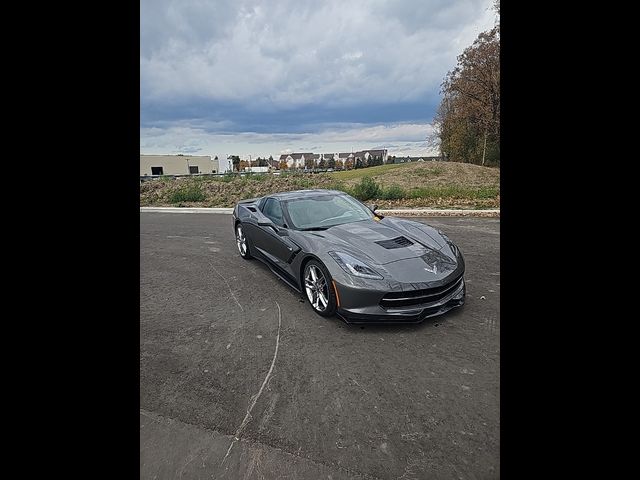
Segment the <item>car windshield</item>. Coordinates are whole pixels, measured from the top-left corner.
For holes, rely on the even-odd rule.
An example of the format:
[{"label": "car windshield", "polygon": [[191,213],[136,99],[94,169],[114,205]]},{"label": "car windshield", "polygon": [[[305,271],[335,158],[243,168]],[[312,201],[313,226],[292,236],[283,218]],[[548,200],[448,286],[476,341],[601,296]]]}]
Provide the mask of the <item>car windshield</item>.
[{"label": "car windshield", "polygon": [[301,230],[323,230],[337,225],[371,219],[373,218],[372,212],[354,199],[346,195],[319,195],[317,196],[290,200],[285,203],[289,216],[294,228]]}]

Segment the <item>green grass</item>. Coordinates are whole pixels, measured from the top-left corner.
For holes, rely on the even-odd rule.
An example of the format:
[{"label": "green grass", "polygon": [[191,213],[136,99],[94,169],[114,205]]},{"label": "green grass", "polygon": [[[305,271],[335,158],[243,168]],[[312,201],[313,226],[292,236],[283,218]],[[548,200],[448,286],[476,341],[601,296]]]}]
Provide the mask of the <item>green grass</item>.
[{"label": "green grass", "polygon": [[263,173],[250,173],[244,176],[244,178],[245,178],[252,181],[262,181],[266,180],[267,176],[267,174]]},{"label": "green grass", "polygon": [[408,163],[406,164],[395,164],[383,165],[372,167],[367,168],[350,170],[346,171],[340,171],[331,173],[332,176],[338,179],[343,181],[360,178],[371,177],[382,174],[390,170],[408,165],[411,165]]},{"label": "green grass", "polygon": [[226,172],[222,177],[217,177],[222,181],[226,183],[226,182],[230,182],[234,181],[237,177],[238,176],[233,173]]},{"label": "green grass", "polygon": [[280,170],[280,177],[291,177],[300,176],[304,174],[300,171],[294,169],[288,170],[290,169]]},{"label": "green grass", "polygon": [[482,200],[495,198],[500,192],[499,186],[489,187],[443,186],[435,186],[431,187],[415,188],[411,189],[405,198],[450,198],[465,199]]}]

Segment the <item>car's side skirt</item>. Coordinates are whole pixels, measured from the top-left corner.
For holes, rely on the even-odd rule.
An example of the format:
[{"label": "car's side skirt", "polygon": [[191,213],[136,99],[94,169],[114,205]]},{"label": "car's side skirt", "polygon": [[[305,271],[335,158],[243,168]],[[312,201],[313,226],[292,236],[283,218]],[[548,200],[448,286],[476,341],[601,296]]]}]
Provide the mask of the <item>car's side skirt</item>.
[{"label": "car's side skirt", "polygon": [[255,257],[267,266],[276,276],[293,289],[297,292],[301,294],[301,291],[290,278],[288,274],[282,271],[278,266],[273,264],[267,257],[258,251],[258,253]]}]

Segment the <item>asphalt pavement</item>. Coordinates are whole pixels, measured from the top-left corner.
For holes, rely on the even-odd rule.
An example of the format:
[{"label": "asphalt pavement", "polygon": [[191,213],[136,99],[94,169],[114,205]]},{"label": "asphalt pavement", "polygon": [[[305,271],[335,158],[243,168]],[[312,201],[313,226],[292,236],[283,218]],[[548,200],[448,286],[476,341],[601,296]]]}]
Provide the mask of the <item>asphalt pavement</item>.
[{"label": "asphalt pavement", "polygon": [[439,228],[460,246],[466,261],[467,302],[465,306],[415,326],[351,326],[336,318],[326,319],[315,314],[302,297],[277,278],[259,260],[244,261],[237,252],[230,215],[140,213],[140,478],[233,479],[283,478],[490,479],[500,477],[500,222],[494,218],[410,218]]}]

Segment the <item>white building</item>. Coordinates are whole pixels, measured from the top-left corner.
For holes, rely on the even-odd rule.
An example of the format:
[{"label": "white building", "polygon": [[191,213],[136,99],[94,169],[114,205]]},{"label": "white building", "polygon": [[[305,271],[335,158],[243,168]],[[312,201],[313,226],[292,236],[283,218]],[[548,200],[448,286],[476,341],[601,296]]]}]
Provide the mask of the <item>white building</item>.
[{"label": "white building", "polygon": [[140,154],[140,175],[175,175],[206,174],[219,173],[220,169],[217,155],[212,160],[211,156],[177,155],[146,155]]}]

